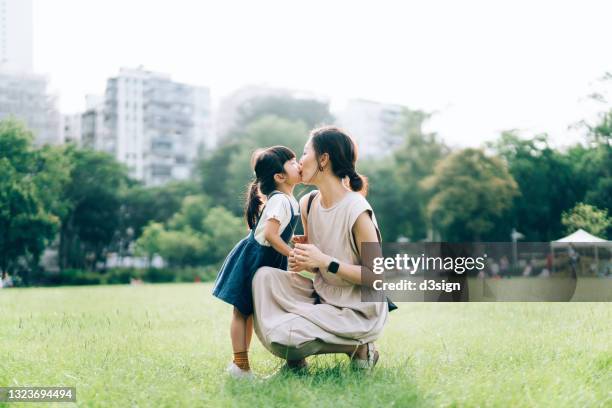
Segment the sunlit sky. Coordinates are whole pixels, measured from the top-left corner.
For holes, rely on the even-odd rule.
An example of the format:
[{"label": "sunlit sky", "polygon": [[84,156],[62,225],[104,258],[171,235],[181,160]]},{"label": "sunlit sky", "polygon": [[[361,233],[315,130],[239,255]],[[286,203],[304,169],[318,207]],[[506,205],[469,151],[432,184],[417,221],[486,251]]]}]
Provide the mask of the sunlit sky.
[{"label": "sunlit sky", "polygon": [[116,75],[120,68],[143,65],[146,69],[168,73],[176,80],[210,87],[215,105],[223,96],[245,84],[262,84],[308,90],[331,97],[333,109],[340,109],[348,98],[363,98],[437,112],[428,127],[453,145],[477,145],[496,136],[503,129],[518,128],[527,135],[547,130],[560,145],[578,137],[566,127],[602,109],[586,97],[600,87],[596,81],[612,68],[611,1],[432,1],[353,1],[313,0],[306,1],[90,0],[34,0],[34,70],[49,76],[52,90],[59,94],[60,111],[67,113],[83,110],[85,93],[103,94],[107,78]]}]

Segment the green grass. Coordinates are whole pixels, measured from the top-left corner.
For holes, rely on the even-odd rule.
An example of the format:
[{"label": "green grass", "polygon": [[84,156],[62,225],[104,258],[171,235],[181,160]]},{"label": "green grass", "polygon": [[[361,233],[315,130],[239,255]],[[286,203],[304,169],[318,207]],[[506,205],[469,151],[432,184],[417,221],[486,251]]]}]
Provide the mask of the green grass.
[{"label": "green grass", "polygon": [[[0,386],[76,386],[78,406],[208,406],[374,407],[389,406],[491,406],[612,407],[612,305],[608,303],[480,303],[458,304],[402,303],[399,310],[392,313],[383,335],[377,344],[381,352],[380,362],[371,374],[351,372],[345,356],[319,356],[309,358],[310,372],[306,376],[282,375],[249,383],[230,380],[224,370],[232,357],[228,331],[231,307],[211,297],[211,284],[161,284],[157,285],[42,288],[0,290]],[[254,337],[251,354],[252,366],[259,377],[274,374],[283,362],[268,353]]]}]

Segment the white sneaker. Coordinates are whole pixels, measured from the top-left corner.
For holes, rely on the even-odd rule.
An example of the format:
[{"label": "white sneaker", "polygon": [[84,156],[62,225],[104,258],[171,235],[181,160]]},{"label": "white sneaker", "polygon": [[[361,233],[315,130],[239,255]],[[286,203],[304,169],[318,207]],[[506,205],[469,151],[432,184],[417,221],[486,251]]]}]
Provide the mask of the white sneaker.
[{"label": "white sneaker", "polygon": [[230,375],[232,377],[236,379],[253,379],[254,375],[251,370],[245,371],[241,369],[233,362],[228,366],[227,371]]}]

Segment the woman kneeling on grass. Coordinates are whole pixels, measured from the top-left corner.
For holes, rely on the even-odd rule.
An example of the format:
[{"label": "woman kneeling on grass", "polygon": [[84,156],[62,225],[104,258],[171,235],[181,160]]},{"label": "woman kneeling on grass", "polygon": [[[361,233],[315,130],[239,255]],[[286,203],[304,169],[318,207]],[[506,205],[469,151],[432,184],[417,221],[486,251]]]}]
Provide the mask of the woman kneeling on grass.
[{"label": "woman kneeling on grass", "polygon": [[[384,302],[361,302],[361,281],[360,250],[362,242],[380,242],[380,235],[372,208],[365,198],[366,180],[355,171],[357,155],[356,147],[352,139],[342,130],[334,127],[323,127],[312,131],[300,161],[302,181],[306,184],[314,185],[319,189],[301,198],[300,207],[305,236],[294,237],[295,247],[289,257],[289,271],[263,266],[255,274],[252,286],[254,305],[254,326],[256,334],[267,349],[277,356],[287,360],[287,367],[293,369],[306,367],[305,356],[327,353],[344,353],[350,357],[352,365],[358,368],[371,368],[377,363],[379,354],[373,343],[380,335],[388,317],[388,304]],[[315,274],[313,281],[295,272],[307,270]],[[350,189],[342,182],[348,180]]]}]

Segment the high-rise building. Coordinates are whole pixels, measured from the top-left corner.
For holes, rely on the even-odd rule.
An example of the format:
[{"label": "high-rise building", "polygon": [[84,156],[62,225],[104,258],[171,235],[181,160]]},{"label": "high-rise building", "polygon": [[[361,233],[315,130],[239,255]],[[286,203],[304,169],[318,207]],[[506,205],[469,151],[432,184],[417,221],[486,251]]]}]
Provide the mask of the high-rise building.
[{"label": "high-rise building", "polygon": [[355,140],[358,146],[360,157],[378,157],[383,156],[388,153],[401,144],[403,139],[398,133],[396,128],[402,113],[403,107],[399,105],[386,104],[359,99],[353,99],[348,101],[345,109],[338,114],[338,124],[349,132]]},{"label": "high-rise building", "polygon": [[181,180],[189,177],[199,154],[209,147],[210,139],[210,94],[208,88],[192,86],[172,81],[168,75],[147,71],[141,68],[135,69],[122,69],[117,77],[111,78],[107,81],[104,109],[104,130],[100,149],[114,154],[117,159],[127,165],[130,175],[148,185],[159,185],[171,180]]},{"label": "high-rise building", "polygon": [[28,73],[13,73],[0,71],[0,120],[11,118],[23,121],[34,134],[36,145],[61,143],[60,115],[56,107],[56,98],[47,94],[47,81],[45,77]]},{"label": "high-rise building", "polygon": [[36,145],[51,144],[57,144],[62,142],[61,117],[56,107],[56,98],[47,92],[48,81],[46,77],[33,74],[32,69],[32,0],[0,0],[0,120],[11,117],[24,122],[35,135],[35,141]]},{"label": "high-rise building", "polygon": [[104,131],[104,97],[100,95],[86,95],[86,107],[85,111],[81,116],[81,146],[85,148],[100,150],[104,150],[104,138],[106,133]]},{"label": "high-rise building", "polygon": [[21,72],[32,72],[33,59],[32,32],[32,0],[0,0],[0,69]]},{"label": "high-rise building", "polygon": [[61,139],[63,143],[73,143],[77,145],[81,145],[82,129],[82,114],[78,113],[76,114],[72,114],[62,115],[62,123],[61,130],[62,134]]}]

